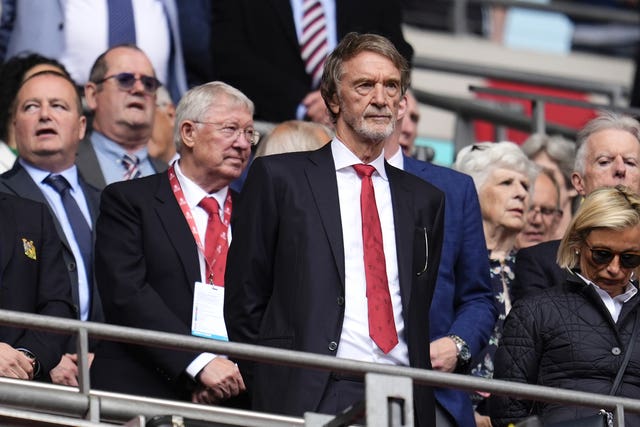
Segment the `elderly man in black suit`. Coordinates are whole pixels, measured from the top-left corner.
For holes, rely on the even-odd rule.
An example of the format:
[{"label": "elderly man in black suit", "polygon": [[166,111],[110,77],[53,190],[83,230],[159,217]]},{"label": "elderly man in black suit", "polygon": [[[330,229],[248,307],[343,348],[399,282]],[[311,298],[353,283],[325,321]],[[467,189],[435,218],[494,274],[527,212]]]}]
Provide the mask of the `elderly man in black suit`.
[{"label": "elderly man in black suit", "polygon": [[[409,80],[408,63],[385,37],[352,33],[345,36],[326,62],[320,89],[335,124],[336,137],[328,144],[316,151],[262,157],[254,160],[232,221],[234,237],[229,254],[226,279],[225,318],[231,340],[372,362],[429,368],[429,309],[437,276],[443,237],[444,195],[440,190],[416,177],[388,165],[384,159],[383,145],[393,132]],[[254,409],[300,416],[307,410],[335,414],[364,397],[364,383],[323,372],[296,367],[246,364],[242,368],[247,377]],[[421,426],[434,425],[434,392],[427,387],[415,387],[416,418]]]},{"label": "elderly man in black suit", "polygon": [[[0,300],[1,309],[69,318],[74,318],[75,312],[71,300],[69,279],[67,275],[62,256],[62,248],[55,231],[52,219],[45,205],[0,192]],[[0,326],[0,376],[22,379],[38,379],[49,380],[49,372],[58,364],[66,348],[68,336],[40,331],[4,326]]]},{"label": "elderly man in black suit", "polygon": [[[177,106],[174,139],[179,145],[181,157],[168,171],[134,180],[115,183],[106,187],[102,195],[100,215],[97,222],[96,273],[107,322],[122,325],[226,340],[226,331],[222,316],[226,254],[230,238],[229,221],[235,196],[227,185],[241,174],[248,162],[251,147],[260,137],[253,127],[253,104],[243,93],[219,81],[191,88]],[[217,402],[237,395],[244,390],[244,383],[236,365],[225,357],[207,353],[186,352],[104,341],[98,350],[92,371],[93,385],[98,389],[173,399],[187,399],[202,403]]]},{"label": "elderly man in black suit", "polygon": [[[586,196],[598,188],[611,187],[622,184],[640,193],[640,123],[632,117],[613,112],[602,112],[583,127],[577,137],[577,149],[572,182],[574,187],[580,196]],[[559,267],[556,261],[560,240],[553,240],[523,249],[518,252],[516,264],[515,279],[512,285],[512,301],[543,289],[563,283],[569,273]]]}]

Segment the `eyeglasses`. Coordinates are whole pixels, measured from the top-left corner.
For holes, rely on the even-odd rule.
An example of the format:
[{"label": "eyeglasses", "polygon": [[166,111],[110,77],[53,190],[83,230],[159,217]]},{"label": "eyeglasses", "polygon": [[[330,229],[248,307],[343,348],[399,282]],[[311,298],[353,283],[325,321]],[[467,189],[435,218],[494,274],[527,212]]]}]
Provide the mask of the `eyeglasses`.
[{"label": "eyeglasses", "polygon": [[220,127],[215,130],[225,138],[229,140],[234,140],[240,137],[241,134],[244,134],[245,138],[251,145],[255,145],[259,142],[261,135],[260,133],[252,128],[248,128],[242,129],[236,126],[232,125],[226,125],[222,123],[199,121],[194,121],[195,123],[212,125]]},{"label": "eyeglasses", "polygon": [[106,77],[94,83],[100,84],[109,79],[115,79],[120,89],[125,90],[129,90],[133,88],[136,81],[140,80],[146,93],[151,94],[155,93],[161,84],[161,82],[154,77],[145,75],[140,75],[140,77],[133,73],[124,72]]},{"label": "eyeglasses", "polygon": [[530,206],[528,210],[529,215],[540,213],[543,217],[547,219],[551,219],[556,216],[561,216],[563,212],[562,210],[543,206]]},{"label": "eyeglasses", "polygon": [[590,247],[588,243],[585,242],[585,246],[591,250],[591,258],[594,263],[598,265],[606,265],[610,263],[616,255],[618,255],[620,264],[623,268],[632,269],[640,266],[640,254],[630,253],[629,252],[617,253],[607,249],[594,248]]}]

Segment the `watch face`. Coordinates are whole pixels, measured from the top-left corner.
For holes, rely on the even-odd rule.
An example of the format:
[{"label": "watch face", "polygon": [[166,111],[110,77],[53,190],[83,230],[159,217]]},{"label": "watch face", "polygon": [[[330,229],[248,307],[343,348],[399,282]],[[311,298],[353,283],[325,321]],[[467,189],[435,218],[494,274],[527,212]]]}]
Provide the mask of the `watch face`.
[{"label": "watch face", "polygon": [[471,356],[468,346],[464,345],[465,346],[462,346],[459,353],[459,357],[462,361],[466,362],[470,360]]}]

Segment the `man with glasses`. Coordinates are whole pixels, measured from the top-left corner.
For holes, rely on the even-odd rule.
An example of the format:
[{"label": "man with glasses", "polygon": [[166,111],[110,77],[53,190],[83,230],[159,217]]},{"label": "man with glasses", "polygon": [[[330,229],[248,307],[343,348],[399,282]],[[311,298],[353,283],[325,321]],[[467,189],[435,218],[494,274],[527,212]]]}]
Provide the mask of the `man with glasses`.
[{"label": "man with glasses", "polygon": [[562,211],[560,208],[560,188],[553,173],[550,169],[543,168],[538,175],[532,189],[531,201],[526,216],[526,222],[525,226],[516,238],[516,248],[521,249],[552,240],[559,222],[562,217]]},{"label": "man with glasses", "polygon": [[[640,123],[632,117],[612,112],[602,112],[581,129],[577,137],[577,149],[572,177],[573,186],[581,197],[585,197],[598,188],[615,186],[619,184],[625,185],[640,194]],[[512,302],[522,297],[564,282],[568,273],[557,266],[556,259],[560,240],[552,240],[519,251],[516,264],[515,280],[512,284]]]},{"label": "man with glasses", "polygon": [[[227,248],[231,239],[229,221],[236,194],[227,185],[241,174],[248,162],[251,147],[260,138],[253,126],[253,103],[237,89],[220,82],[212,82],[188,90],[177,107],[174,140],[179,146],[181,157],[166,171],[143,178],[111,184],[104,189],[96,229],[96,276],[107,322],[126,326],[226,340],[227,332],[222,316]],[[216,403],[236,396],[244,390],[244,382],[236,365],[223,356],[189,351],[179,351],[104,341],[98,350],[92,371],[92,384],[98,389],[172,399],[184,399],[201,403]]]},{"label": "man with glasses", "polygon": [[91,70],[90,80],[85,86],[85,96],[87,105],[93,113],[93,131],[87,140],[79,146],[77,164],[80,171],[88,183],[100,189],[113,182],[138,178],[166,170],[166,163],[148,156],[147,145],[151,137],[156,104],[156,91],[160,85],[150,61],[144,52],[132,45],[120,45],[108,50],[98,57]]}]

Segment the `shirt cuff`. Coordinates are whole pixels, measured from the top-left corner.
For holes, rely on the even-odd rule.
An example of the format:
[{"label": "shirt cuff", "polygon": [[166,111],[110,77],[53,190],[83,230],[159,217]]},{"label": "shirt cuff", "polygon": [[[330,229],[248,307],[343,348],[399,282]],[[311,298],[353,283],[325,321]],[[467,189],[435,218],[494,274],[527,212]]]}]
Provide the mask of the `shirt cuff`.
[{"label": "shirt cuff", "polygon": [[187,366],[186,371],[191,378],[195,380],[197,376],[204,367],[212,360],[217,356],[211,353],[203,353],[198,356]]}]

